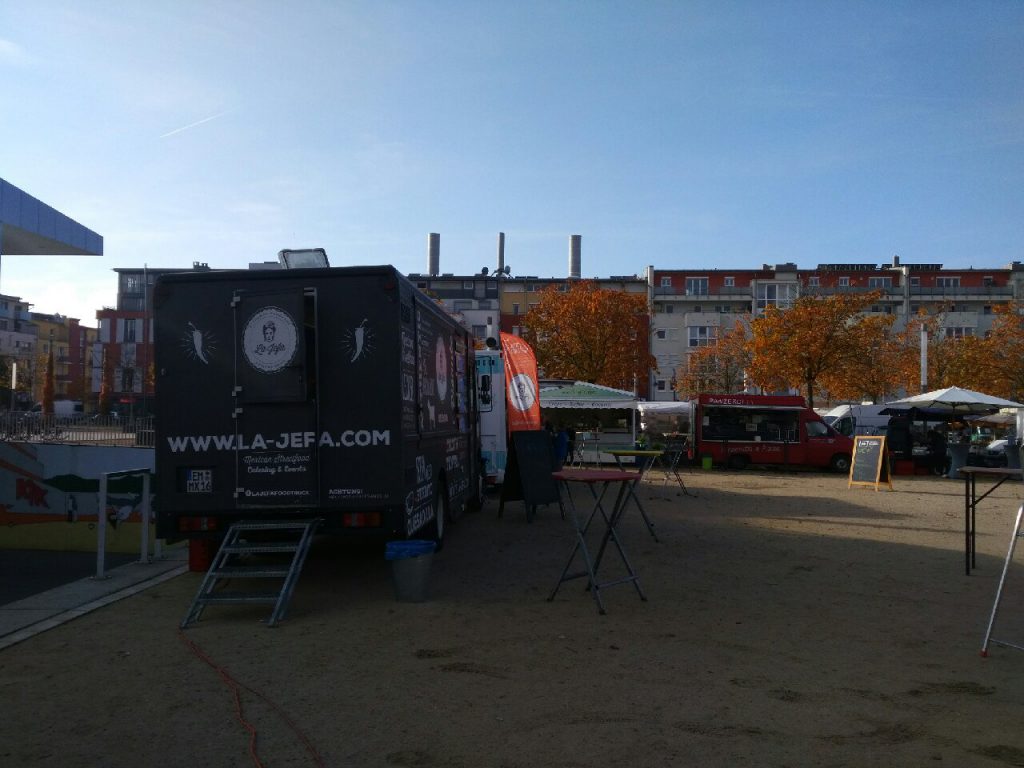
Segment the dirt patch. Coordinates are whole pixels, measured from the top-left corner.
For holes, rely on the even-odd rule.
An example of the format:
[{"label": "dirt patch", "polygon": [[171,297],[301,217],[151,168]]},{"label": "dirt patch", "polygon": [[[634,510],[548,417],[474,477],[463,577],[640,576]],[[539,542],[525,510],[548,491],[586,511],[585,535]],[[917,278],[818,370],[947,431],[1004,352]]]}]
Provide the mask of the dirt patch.
[{"label": "dirt patch", "polygon": [[[978,570],[963,575],[963,484],[940,478],[894,478],[895,492],[847,487],[846,477],[816,473],[692,472],[684,477],[697,498],[674,494],[655,477],[640,493],[661,543],[655,542],[634,509],[626,514],[619,532],[648,600],[626,583],[603,591],[607,615],[600,616],[582,580],[566,583],[548,600],[573,545],[572,530],[553,507],[543,508],[529,525],[520,503],[508,505],[501,520],[494,501],[452,527],[446,549],[434,557],[427,603],[395,603],[388,564],[378,550],[319,544],[311,554],[284,624],[265,628],[266,608],[212,608],[185,635],[201,649],[205,661],[180,640],[177,628],[201,579],[190,573],[0,652],[0,696],[6,704],[0,764],[94,766],[249,765],[248,734],[237,719],[232,680],[265,766],[435,766],[477,768],[564,768],[568,766],[821,766],[1024,765],[1024,732],[1019,727],[1024,687],[1024,652],[996,646],[985,660],[978,655],[1022,487],[1008,482],[979,506]],[[996,634],[1024,644],[1024,626],[1012,624],[1020,611],[1006,609]],[[1017,607],[1024,596],[1024,578],[1008,584],[1003,599]],[[601,572],[613,579],[622,562],[609,551]]]}]

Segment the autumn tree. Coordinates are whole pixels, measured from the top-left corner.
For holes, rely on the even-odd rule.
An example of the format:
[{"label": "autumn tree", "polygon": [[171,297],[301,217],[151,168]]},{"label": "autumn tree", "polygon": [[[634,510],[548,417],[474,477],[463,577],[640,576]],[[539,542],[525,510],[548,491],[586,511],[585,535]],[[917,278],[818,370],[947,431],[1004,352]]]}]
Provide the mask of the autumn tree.
[{"label": "autumn tree", "polygon": [[987,385],[978,388],[990,394],[1007,398],[1019,402],[1024,402],[1024,329],[1024,303],[1013,302],[995,307],[996,318],[988,338],[984,340],[986,359],[983,365]]},{"label": "autumn tree", "polygon": [[867,330],[863,325],[867,319],[862,313],[880,298],[880,292],[865,294],[839,294],[825,297],[801,296],[787,310],[772,306],[751,323],[753,357],[749,370],[750,377],[755,384],[767,389],[779,389],[781,385],[800,389],[805,393],[809,405],[813,407],[815,394],[823,376],[839,377],[863,354],[862,343]]},{"label": "autumn tree", "polygon": [[944,329],[945,307],[931,314],[920,313],[909,322],[903,336],[905,355],[902,361],[904,386],[908,392],[917,392],[920,387],[921,330],[925,332],[927,370],[925,384],[927,389],[936,389],[954,386],[976,389],[994,394],[992,381],[995,365],[989,340],[974,336],[948,336]]},{"label": "autumn tree", "polygon": [[102,353],[101,378],[98,400],[98,412],[102,415],[109,415],[111,411],[111,404],[113,393],[113,388],[114,370],[112,356],[107,353],[107,348],[104,347]]},{"label": "autumn tree", "polygon": [[53,345],[51,343],[49,352],[47,358],[44,376],[42,392],[42,413],[48,415],[53,415],[54,411],[54,403],[55,381],[54,362]]},{"label": "autumn tree", "polygon": [[827,368],[820,374],[819,383],[831,398],[840,400],[882,402],[889,396],[903,388],[903,364],[907,351],[901,336],[893,331],[894,315],[865,315],[849,327],[850,343],[859,349],[859,354],[853,355],[842,364]]},{"label": "autumn tree", "polygon": [[632,390],[637,381],[647,381],[648,372],[657,364],[648,348],[649,316],[646,295],[601,289],[594,281],[572,281],[564,293],[553,286],[541,292],[538,304],[529,311],[524,319],[524,337],[533,347],[540,368],[548,378],[578,379],[616,388]]},{"label": "autumn tree", "polygon": [[738,319],[731,330],[720,330],[719,337],[706,346],[699,347],[689,354],[686,361],[679,369],[677,390],[685,397],[706,393],[734,393],[744,390],[745,372],[751,363],[752,355],[748,327],[749,319]]}]

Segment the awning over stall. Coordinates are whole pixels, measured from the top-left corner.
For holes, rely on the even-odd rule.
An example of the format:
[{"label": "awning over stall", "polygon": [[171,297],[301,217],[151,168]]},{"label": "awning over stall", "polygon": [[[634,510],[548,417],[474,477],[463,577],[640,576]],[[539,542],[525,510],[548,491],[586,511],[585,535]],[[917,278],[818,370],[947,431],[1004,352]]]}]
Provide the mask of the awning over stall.
[{"label": "awning over stall", "polygon": [[638,397],[631,392],[580,381],[569,382],[565,381],[549,381],[541,380],[540,385],[540,403],[542,409],[626,409],[635,410],[638,406]]}]

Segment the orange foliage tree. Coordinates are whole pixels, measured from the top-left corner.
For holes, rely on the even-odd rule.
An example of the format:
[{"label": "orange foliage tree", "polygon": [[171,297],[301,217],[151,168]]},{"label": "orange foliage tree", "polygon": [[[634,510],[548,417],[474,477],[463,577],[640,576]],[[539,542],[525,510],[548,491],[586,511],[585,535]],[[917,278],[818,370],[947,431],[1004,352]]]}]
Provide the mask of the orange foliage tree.
[{"label": "orange foliage tree", "polygon": [[803,391],[811,408],[820,382],[826,375],[830,381],[843,377],[849,369],[864,353],[863,342],[865,336],[870,336],[871,328],[865,326],[869,318],[860,314],[881,297],[879,292],[865,294],[840,294],[825,297],[801,296],[787,310],[770,306],[762,316],[754,319],[751,324],[753,357],[748,373],[754,383],[765,389],[797,388]]},{"label": "orange foliage tree", "polygon": [[923,326],[927,337],[927,379],[925,385],[928,390],[956,386],[968,388],[995,394],[1000,385],[994,383],[1000,367],[997,352],[998,342],[974,336],[954,337],[945,335],[943,319],[945,315],[945,308],[932,315],[920,314],[910,322],[904,335],[905,356],[903,360],[904,384],[908,392],[917,392],[920,387],[920,332]]},{"label": "orange foliage tree", "polygon": [[104,347],[102,353],[102,359],[100,389],[98,397],[98,412],[102,415],[109,415],[111,411],[113,392],[114,367],[112,358],[108,351],[107,347]]},{"label": "orange foliage tree", "polygon": [[54,411],[55,381],[53,348],[51,342],[46,364],[42,392],[42,413],[48,415],[53,415]]},{"label": "orange foliage tree", "polygon": [[1024,303],[1013,302],[994,308],[997,316],[993,324],[991,332],[985,343],[987,353],[986,368],[986,385],[977,388],[988,393],[1021,402],[1024,397]]},{"label": "orange foliage tree", "polygon": [[524,337],[534,349],[539,367],[547,378],[577,379],[612,387],[632,390],[636,382],[647,380],[648,373],[657,363],[650,353],[648,337],[649,317],[646,295],[600,289],[594,281],[573,281],[565,293],[553,286],[541,292],[538,304],[528,312],[524,319]]},{"label": "orange foliage tree", "polygon": [[735,393],[743,390],[745,373],[751,362],[752,350],[749,341],[748,319],[737,319],[732,330],[722,331],[714,343],[698,348],[689,354],[686,361],[679,369],[677,391],[685,398],[703,393]]},{"label": "orange foliage tree", "polygon": [[859,354],[852,355],[844,361],[826,369],[821,374],[819,381],[831,398],[840,400],[881,402],[904,387],[904,382],[908,350],[902,336],[893,332],[894,315],[864,315],[849,327],[850,344],[859,349]]}]

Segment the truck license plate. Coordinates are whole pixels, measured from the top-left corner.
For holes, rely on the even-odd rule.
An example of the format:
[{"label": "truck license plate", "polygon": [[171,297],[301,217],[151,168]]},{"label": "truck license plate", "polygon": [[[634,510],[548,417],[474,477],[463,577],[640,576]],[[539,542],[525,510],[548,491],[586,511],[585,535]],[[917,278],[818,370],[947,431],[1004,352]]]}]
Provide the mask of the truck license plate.
[{"label": "truck license plate", "polygon": [[208,493],[212,492],[212,469],[192,469],[187,471],[186,482],[186,493]]}]

